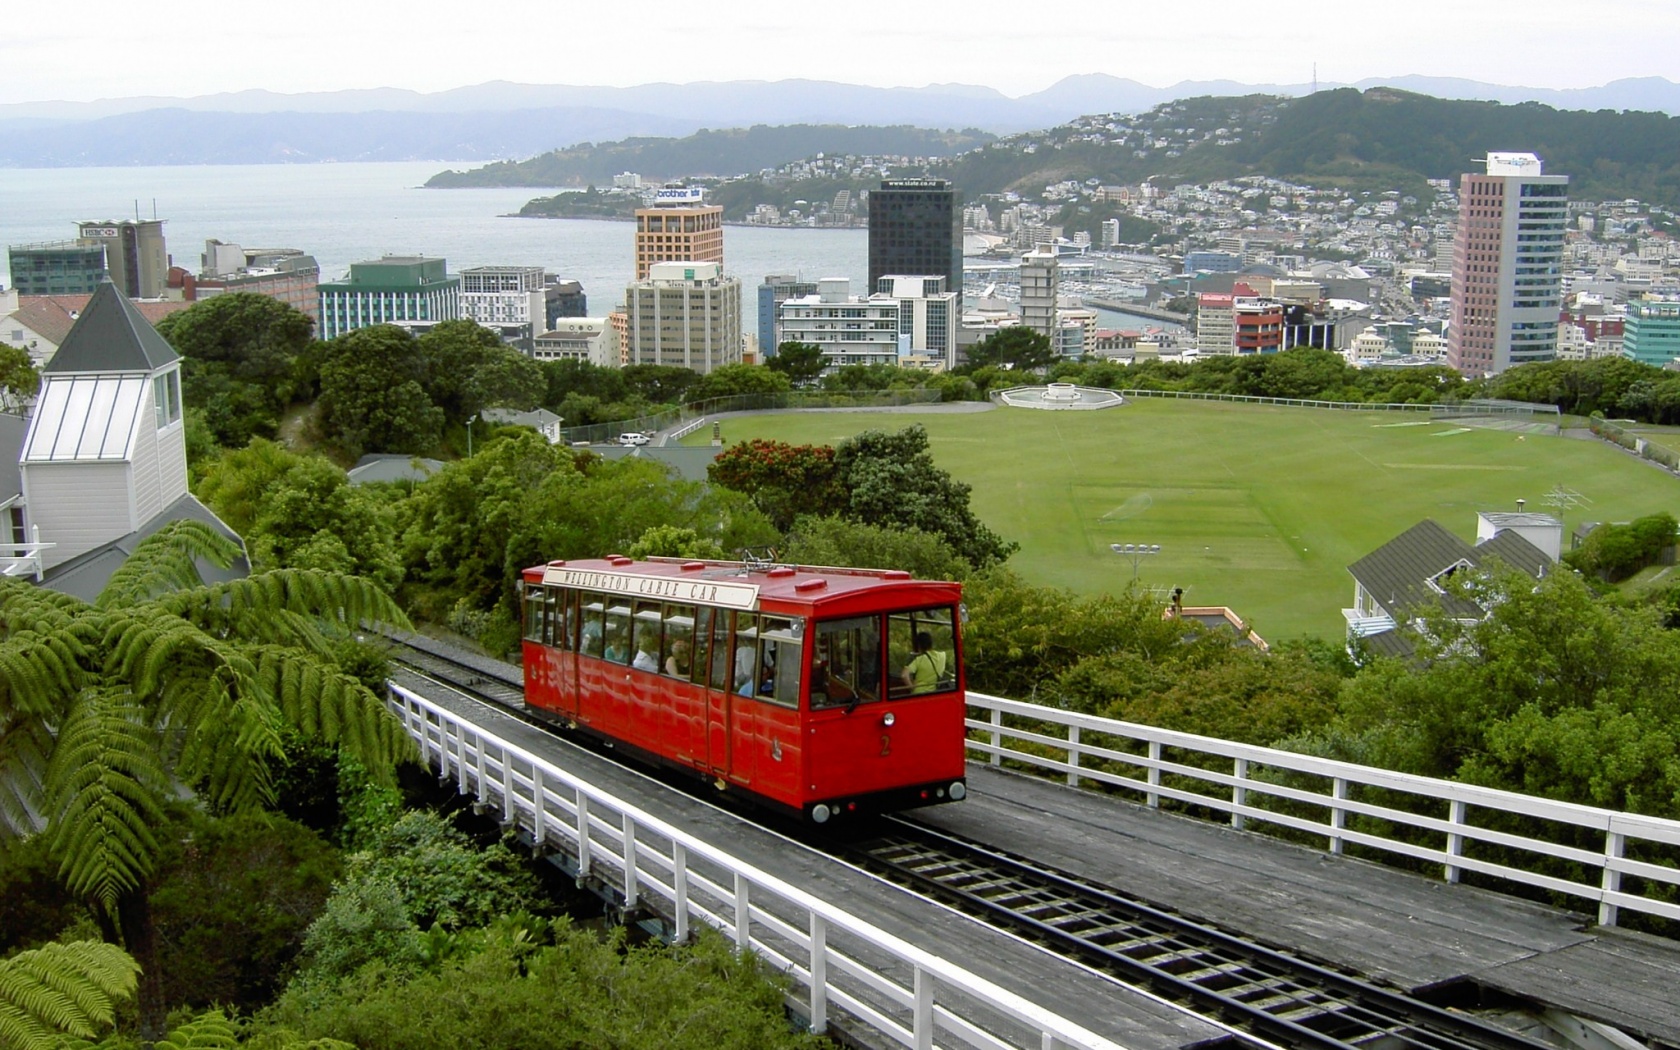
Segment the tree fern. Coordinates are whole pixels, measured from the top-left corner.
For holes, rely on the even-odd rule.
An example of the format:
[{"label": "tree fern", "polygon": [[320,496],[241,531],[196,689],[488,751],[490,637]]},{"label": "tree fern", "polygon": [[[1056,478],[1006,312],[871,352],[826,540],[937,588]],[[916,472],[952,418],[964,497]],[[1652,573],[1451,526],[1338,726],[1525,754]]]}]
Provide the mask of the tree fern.
[{"label": "tree fern", "polygon": [[260,649],[257,661],[257,678],[284,718],[302,733],[345,748],[373,771],[385,770],[412,753],[412,745],[382,700],[356,678],[317,663],[298,650],[272,646]]},{"label": "tree fern", "polygon": [[169,591],[183,591],[203,585],[197,562],[202,560],[221,568],[228,568],[243,552],[242,547],[202,521],[183,519],[169,523],[141,541],[119,569],[110,578],[95,603],[99,607],[108,608],[139,603]]},{"label": "tree fern", "polygon": [[171,1030],[167,1037],[154,1043],[153,1050],[235,1050],[239,1045],[234,1024],[218,1009],[213,1009],[200,1014],[192,1020]]},{"label": "tree fern", "polygon": [[93,899],[112,911],[121,893],[136,890],[151,870],[159,843],[151,828],[162,820],[160,799],[167,785],[156,734],[126,691],[89,690],[76,700],[59,734],[44,782],[51,849],[60,862],[61,876],[72,893]]},{"label": "tree fern", "polygon": [[113,1024],[116,1002],[134,995],[139,967],[117,946],[91,941],[50,944],[0,961],[0,1045],[12,1050],[54,1050],[65,1035],[91,1039],[102,1028]]},{"label": "tree fern", "polygon": [[41,830],[45,826],[44,779],[55,741],[47,723],[37,718],[19,719],[0,719],[0,839],[25,836]]}]

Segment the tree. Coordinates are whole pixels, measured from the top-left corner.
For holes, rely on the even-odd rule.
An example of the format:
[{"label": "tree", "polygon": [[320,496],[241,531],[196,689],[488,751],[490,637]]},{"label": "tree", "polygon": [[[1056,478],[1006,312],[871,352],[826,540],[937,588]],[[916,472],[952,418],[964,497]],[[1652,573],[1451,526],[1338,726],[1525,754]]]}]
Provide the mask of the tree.
[{"label": "tree", "polygon": [[640,398],[651,404],[679,404],[689,399],[687,395],[688,390],[699,378],[698,373],[686,367],[648,364],[635,364],[623,367],[620,372],[631,396]]},{"label": "tree", "polygon": [[968,368],[975,369],[991,366],[1007,367],[1019,372],[1044,368],[1052,362],[1055,356],[1048,337],[1021,324],[999,329],[969,349],[967,354]]},{"label": "tree", "polygon": [[354,330],[323,345],[320,373],[320,419],[327,437],[342,446],[353,459],[367,452],[423,453],[436,445],[445,415],[430,399],[422,382],[426,377],[425,360],[413,336],[392,324]]},{"label": "tree", "polygon": [[786,374],[764,367],[746,364],[733,364],[719,367],[698,378],[687,390],[686,399],[692,402],[701,402],[715,398],[743,395],[784,393],[791,389],[791,382]]},{"label": "tree", "polygon": [[904,570],[923,580],[959,580],[971,570],[940,536],[914,528],[896,528],[844,520],[837,517],[804,516],[794,522],[789,536],[780,553],[783,559],[803,564]]},{"label": "tree", "polygon": [[156,329],[182,356],[182,392],[185,405],[203,409],[218,443],[237,448],[256,435],[273,436],[285,406],[307,394],[308,381],[302,363],[310,346],[314,323],[307,315],[271,297],[250,293],[230,293],[212,297],[161,320]]},{"label": "tree", "polygon": [[969,506],[970,487],[951,478],[932,461],[926,429],[917,423],[894,434],[873,430],[861,433],[835,448],[834,470],[848,496],[844,516],[852,520],[893,527],[913,527],[939,536],[963,559],[977,568],[1007,559],[1019,546],[1001,539],[975,517]]},{"label": "tree", "polygon": [[459,422],[492,406],[527,410],[536,406],[547,390],[542,368],[530,358],[504,344],[495,332],[468,319],[442,322],[418,338],[416,346],[424,362],[426,393],[451,422]]},{"label": "tree", "polygon": [[40,385],[40,376],[26,350],[8,345],[0,345],[0,409],[15,408],[37,393]]},{"label": "tree", "polygon": [[786,531],[800,515],[822,516],[836,513],[845,506],[847,498],[835,466],[833,447],[812,445],[795,446],[771,440],[755,438],[729,446],[707,467],[710,482],[747,495],[779,531]]},{"label": "tree", "polygon": [[397,552],[394,507],[369,490],[350,485],[346,473],[323,457],[298,455],[260,437],[244,448],[225,453],[207,467],[197,492],[202,500],[245,539],[257,568],[309,568],[365,576],[390,591],[402,581],[401,561]]},{"label": "tree", "polygon": [[0,1044],[12,1050],[56,1050],[65,1045],[65,1036],[89,1040],[114,1023],[116,1004],[135,994],[138,965],[117,946],[94,941],[52,943],[0,961]]},{"label": "tree", "polygon": [[175,521],[141,542],[93,603],[0,577],[0,835],[44,834],[68,890],[90,904],[108,943],[122,943],[141,965],[140,1012],[149,1033],[161,1030],[161,985],[149,899],[167,809],[188,785],[203,802],[235,812],[272,802],[271,764],[282,754],[282,727],[345,749],[374,771],[387,771],[409,746],[381,699],[327,656],[331,633],[356,630],[364,623],[405,625],[404,616],[383,592],[358,578],[304,570],[279,570],[215,585],[203,584],[196,560],[228,567],[240,548],[201,522]]},{"label": "tree", "polygon": [[820,347],[797,341],[785,341],[778,346],[777,352],[766,361],[765,366],[787,376],[794,388],[809,386],[819,378],[827,362],[826,356]]}]

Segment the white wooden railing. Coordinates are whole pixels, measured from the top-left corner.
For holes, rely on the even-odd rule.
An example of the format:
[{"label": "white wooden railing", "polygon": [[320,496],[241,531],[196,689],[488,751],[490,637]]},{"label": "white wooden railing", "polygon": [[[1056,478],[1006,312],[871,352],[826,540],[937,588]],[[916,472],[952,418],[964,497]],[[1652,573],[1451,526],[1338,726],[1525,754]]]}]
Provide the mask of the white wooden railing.
[{"label": "white wooden railing", "polygon": [[390,705],[431,766],[527,834],[536,849],[562,852],[575,861],[578,875],[608,889],[626,910],[649,909],[664,916],[678,941],[686,938],[695,921],[715,927],[786,975],[794,987],[790,1003],[807,1015],[812,1031],[825,1032],[832,1011],[843,1011],[848,1021],[906,1047],[969,1046],[998,1050],[1008,1048],[1122,1050],[1119,1045],[1074,1024],[1008,990],[879,929],[840,908],[756,868],[507,741],[410,690],[390,684]]},{"label": "white wooden railing", "polygon": [[[1680,921],[1680,905],[1659,898],[1680,888],[1680,822],[1549,800],[1528,795],[1390,771],[1071,712],[970,691],[970,756],[1053,773],[1074,786],[1086,780],[1131,792],[1150,807],[1166,799],[1225,814],[1234,828],[1251,821],[1323,837],[1331,854],[1352,844],[1392,855],[1441,865],[1445,879],[1456,883],[1466,871],[1597,903],[1599,923],[1614,926],[1622,909]],[[1585,829],[1600,840],[1603,848],[1590,849],[1478,825],[1476,816],[1498,814],[1544,822],[1565,837],[1570,830]],[[1444,815],[1431,816],[1357,797],[1360,787],[1396,793]],[[1593,881],[1581,881],[1558,874],[1557,860],[1578,865]],[[1500,862],[1469,855],[1476,845],[1499,848]],[[1653,863],[1628,857],[1631,847],[1668,863]],[[1623,882],[1637,878],[1647,892],[1624,892]],[[1397,836],[1405,831],[1425,833],[1426,843]],[[1352,817],[1375,819],[1351,825]]]}]

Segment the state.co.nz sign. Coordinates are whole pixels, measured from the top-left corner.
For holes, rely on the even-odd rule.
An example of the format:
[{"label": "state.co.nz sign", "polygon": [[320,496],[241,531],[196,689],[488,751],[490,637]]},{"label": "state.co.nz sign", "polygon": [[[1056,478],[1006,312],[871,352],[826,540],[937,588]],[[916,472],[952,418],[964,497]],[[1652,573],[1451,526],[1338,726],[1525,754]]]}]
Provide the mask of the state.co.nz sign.
[{"label": "state.co.nz sign", "polygon": [[686,579],[557,567],[545,569],[543,583],[547,586],[556,586],[739,609],[753,609],[757,603],[759,585],[745,583]]}]

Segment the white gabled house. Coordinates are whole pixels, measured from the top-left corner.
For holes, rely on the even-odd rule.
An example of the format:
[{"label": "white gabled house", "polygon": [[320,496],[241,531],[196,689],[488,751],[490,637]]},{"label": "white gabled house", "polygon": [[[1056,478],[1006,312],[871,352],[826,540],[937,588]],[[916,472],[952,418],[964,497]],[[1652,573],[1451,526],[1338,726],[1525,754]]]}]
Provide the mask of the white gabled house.
[{"label": "white gabled house", "polygon": [[17,458],[21,491],[15,496],[10,540],[33,547],[35,573],[45,586],[88,598],[94,597],[138,541],[168,522],[189,516],[210,523],[234,540],[239,538],[188,492],[179,356],[113,284],[105,283],[95,293],[42,373],[42,385]]}]

